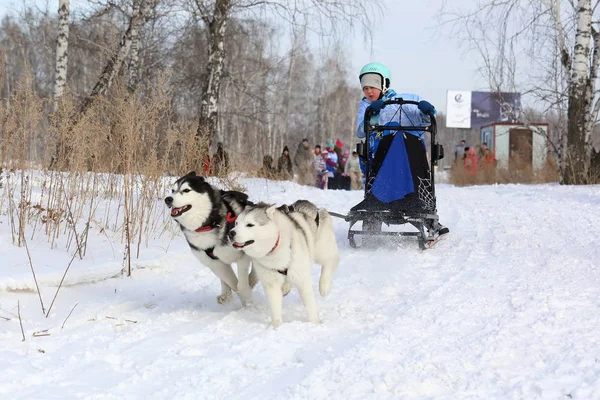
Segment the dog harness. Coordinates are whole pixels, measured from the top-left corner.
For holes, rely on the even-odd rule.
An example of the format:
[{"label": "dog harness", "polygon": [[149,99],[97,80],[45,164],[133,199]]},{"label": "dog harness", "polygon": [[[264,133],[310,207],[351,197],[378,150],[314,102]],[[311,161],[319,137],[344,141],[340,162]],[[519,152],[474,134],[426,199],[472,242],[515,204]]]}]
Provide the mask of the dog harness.
[{"label": "dog harness", "polygon": [[[295,209],[293,205],[286,205],[284,204],[277,208],[280,211],[284,213],[288,214],[292,212],[295,212]],[[315,220],[316,225],[319,226],[319,214],[317,213]]]},{"label": "dog harness", "polygon": [[[195,229],[195,232],[207,232],[221,225],[217,223],[213,223],[213,224]],[[202,249],[208,257],[214,260],[218,260],[218,257],[214,253],[214,246],[207,249]],[[233,215],[232,212],[228,212],[226,216],[226,223],[231,224],[235,222],[238,216]],[[201,250],[194,246],[190,245],[197,250]]]},{"label": "dog harness", "polygon": [[[206,232],[220,226],[220,224],[219,224],[215,222],[215,223],[195,229],[195,232]],[[228,223],[232,223],[236,221],[237,217],[238,216],[232,216],[232,212],[228,212],[226,216],[226,222]]]}]

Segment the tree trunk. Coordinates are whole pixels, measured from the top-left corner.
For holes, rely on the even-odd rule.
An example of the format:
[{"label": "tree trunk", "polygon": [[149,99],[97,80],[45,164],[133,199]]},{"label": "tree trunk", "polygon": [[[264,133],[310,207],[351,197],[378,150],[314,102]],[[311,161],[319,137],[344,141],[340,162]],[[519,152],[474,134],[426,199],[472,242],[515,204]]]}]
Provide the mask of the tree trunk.
[{"label": "tree trunk", "polygon": [[[128,68],[128,90],[132,93],[136,91],[139,84],[141,64],[140,63],[141,41],[141,28],[146,21],[150,18],[151,12],[156,6],[157,0],[138,0],[139,12],[141,15],[142,20],[138,29],[133,30],[131,34],[131,46]],[[134,7],[134,13],[137,11]]]},{"label": "tree trunk", "polygon": [[575,38],[574,55],[569,89],[568,112],[567,140],[564,149],[565,153],[563,157],[564,164],[562,180],[563,184],[588,184],[590,161],[591,163],[590,122],[592,107],[593,82],[590,81],[590,63],[592,28],[592,13],[591,0],[579,0],[577,10],[577,30]]},{"label": "tree trunk", "polygon": [[[132,37],[136,36],[145,18],[142,11],[145,10],[144,3],[150,0],[135,0],[131,19],[128,27],[119,44],[119,47],[114,55],[108,61],[101,76],[92,90],[89,96],[85,98],[80,107],[79,112],[71,117],[69,129],[70,135],[80,120],[86,113],[92,105],[97,97],[105,94],[112,84],[129,52],[132,41]],[[70,156],[72,149],[69,143],[62,143],[63,139],[59,139],[54,155],[50,162],[50,168],[64,168],[69,166]]]},{"label": "tree trunk", "polygon": [[97,96],[105,94],[112,84],[131,48],[133,38],[139,36],[139,30],[145,18],[141,11],[147,9],[143,6],[144,0],[135,0],[133,8],[133,13],[127,30],[120,41],[118,50],[109,60],[106,65],[102,74],[88,97],[85,99],[80,108],[79,117],[85,114],[94,101]]},{"label": "tree trunk", "polygon": [[128,89],[130,93],[135,92],[138,86],[139,81],[140,55],[140,50],[141,46],[140,39],[139,30],[136,30],[136,32],[132,33],[131,42],[130,57],[128,67]]},{"label": "tree trunk", "polygon": [[284,106],[282,120],[283,118],[283,124],[281,132],[282,141],[285,143],[290,143],[289,130],[289,117],[292,99],[292,89],[296,63],[296,47],[299,46],[296,30],[293,35],[292,47],[290,51],[289,63],[288,67],[286,84],[286,88],[284,100]]},{"label": "tree trunk", "polygon": [[10,110],[10,101],[11,89],[9,76],[7,67],[8,65],[7,53],[5,49],[0,50],[0,54],[2,57],[1,61],[3,65],[0,69],[2,69],[5,79],[4,87],[5,91],[5,106],[7,114]]},{"label": "tree trunk", "polygon": [[201,100],[201,105],[198,129],[197,132],[197,143],[200,156],[203,158],[208,155],[209,147],[213,137],[218,131],[218,113],[219,93],[224,67],[225,49],[224,44],[231,4],[231,0],[216,0],[214,13],[212,19],[207,21],[208,25],[210,38],[207,71],[207,77]]},{"label": "tree trunk", "polygon": [[68,47],[69,25],[68,21],[69,15],[69,0],[59,0],[58,21],[59,26],[57,39],[55,77],[54,84],[54,96],[53,103],[54,111],[57,110],[59,100],[63,93],[66,86],[68,57]]}]

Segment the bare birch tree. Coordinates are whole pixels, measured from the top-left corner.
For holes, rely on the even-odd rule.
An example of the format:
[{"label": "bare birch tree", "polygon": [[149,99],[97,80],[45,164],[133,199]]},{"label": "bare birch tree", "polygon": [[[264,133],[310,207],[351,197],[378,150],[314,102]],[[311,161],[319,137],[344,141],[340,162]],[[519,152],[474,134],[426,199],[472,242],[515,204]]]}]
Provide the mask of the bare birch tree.
[{"label": "bare birch tree", "polygon": [[359,2],[352,0],[282,0],[273,2],[260,0],[189,0],[187,4],[191,2],[198,17],[207,26],[208,36],[208,59],[205,85],[202,95],[198,129],[199,145],[205,147],[201,149],[201,155],[206,153],[214,135],[218,135],[219,107],[219,99],[226,54],[224,43],[230,19],[237,15],[242,17],[250,15],[261,18],[267,19],[272,16],[284,21],[293,28],[300,26],[308,26],[312,29],[324,33],[332,30],[336,32],[340,28],[347,29],[359,24],[367,28],[373,10],[380,6],[375,0],[366,0]]},{"label": "bare birch tree", "polygon": [[599,103],[598,68],[600,62],[599,35],[600,23],[598,7],[600,0],[510,0],[499,2],[492,2],[477,0],[468,11],[450,10],[447,5],[441,12],[443,23],[452,24],[455,38],[468,41],[470,48],[482,57],[481,73],[488,79],[490,89],[494,91],[516,90],[532,98],[538,107],[543,105],[547,113],[566,117],[559,136],[559,143],[554,144],[560,166],[560,182],[564,184],[591,184],[590,168],[592,151],[591,133],[598,120]]},{"label": "bare birch tree", "polygon": [[153,0],[133,0],[133,9],[128,26],[120,41],[117,49],[107,62],[101,75],[88,97],[83,102],[79,111],[79,116],[83,115],[89,108],[97,97],[106,93],[112,84],[126,58],[129,53],[132,43],[138,39],[139,31],[146,19],[146,14],[149,10],[147,4]]},{"label": "bare birch tree", "polygon": [[141,26],[149,20],[153,11],[155,10],[158,0],[144,0],[141,1],[139,13],[140,13],[142,20],[140,24],[140,29],[132,30],[131,35],[131,45],[129,63],[127,68],[128,72],[128,88],[130,92],[134,92],[137,88],[139,83],[141,66],[140,62],[140,53],[142,49],[141,32]]},{"label": "bare birch tree", "polygon": [[[104,95],[111,86],[115,78],[118,74],[128,55],[133,42],[138,40],[139,36],[139,32],[147,18],[147,16],[156,0],[133,0],[132,7],[132,12],[125,33],[123,34],[116,50],[108,60],[99,78],[90,93],[82,102],[77,113],[71,116],[69,131],[72,131],[94,103],[98,97]],[[67,143],[60,143],[60,140],[57,144],[55,153],[50,162],[50,168],[54,168],[60,164],[69,165],[71,146]]]},{"label": "bare birch tree", "polygon": [[69,0],[59,0],[58,21],[58,31],[56,51],[56,64],[54,84],[54,94],[53,105],[55,112],[57,108],[58,102],[64,91],[66,85],[67,75],[68,53],[69,21]]}]

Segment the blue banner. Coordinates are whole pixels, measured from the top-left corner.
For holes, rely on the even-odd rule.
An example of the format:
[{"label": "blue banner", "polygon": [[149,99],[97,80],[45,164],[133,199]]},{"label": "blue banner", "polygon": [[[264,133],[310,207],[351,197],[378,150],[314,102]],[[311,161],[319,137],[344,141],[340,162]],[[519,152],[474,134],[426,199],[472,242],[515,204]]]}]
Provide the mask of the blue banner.
[{"label": "blue banner", "polygon": [[471,127],[476,128],[493,123],[519,123],[521,112],[521,94],[510,92],[472,92],[471,101]]}]

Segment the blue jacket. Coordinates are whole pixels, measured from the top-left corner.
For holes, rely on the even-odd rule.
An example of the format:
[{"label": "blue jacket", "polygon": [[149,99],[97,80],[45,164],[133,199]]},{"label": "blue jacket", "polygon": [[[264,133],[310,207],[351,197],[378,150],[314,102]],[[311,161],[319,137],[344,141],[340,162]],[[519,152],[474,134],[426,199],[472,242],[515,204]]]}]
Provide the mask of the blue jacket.
[{"label": "blue jacket", "polygon": [[[382,165],[372,184],[370,191],[374,196],[385,203],[400,199],[415,191],[406,149],[404,143],[403,136],[398,135],[393,138],[392,144]],[[377,115],[372,115],[370,125],[411,126],[427,126],[430,122],[430,118],[421,112],[416,105],[388,105]],[[359,106],[357,122],[357,137],[362,138],[366,136],[364,130],[364,114],[367,108],[372,102],[364,97]],[[397,131],[387,130],[380,135],[370,135],[369,140],[370,159],[362,161],[370,165],[375,154],[381,137]],[[420,97],[414,94],[404,93],[398,95],[391,89],[386,92],[382,99],[387,100],[400,97],[406,100],[420,101]],[[411,134],[419,137],[425,148],[424,131],[410,131],[403,134]]]},{"label": "blue jacket", "polygon": [[[421,112],[416,105],[406,105],[402,106],[402,112],[399,112],[400,105],[388,105],[381,110],[379,114],[371,117],[371,125],[384,125],[392,122],[396,122],[401,125],[406,126],[423,126],[429,124],[429,117]],[[357,120],[357,137],[361,138],[365,138],[364,127],[364,115],[367,108],[371,103],[365,96],[359,104]],[[419,96],[415,94],[405,93],[398,94],[390,88],[382,98],[383,101],[398,98],[402,98],[406,100],[417,101],[421,100]],[[420,137],[423,133],[415,132],[410,132]],[[390,131],[386,131],[388,135]]]}]

